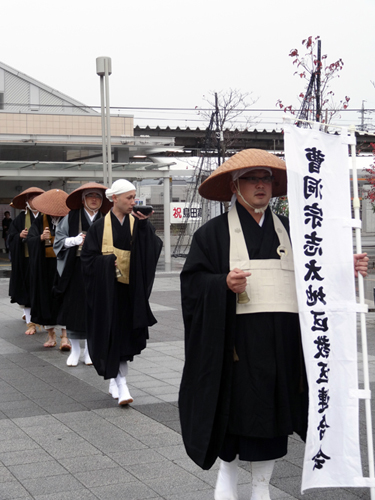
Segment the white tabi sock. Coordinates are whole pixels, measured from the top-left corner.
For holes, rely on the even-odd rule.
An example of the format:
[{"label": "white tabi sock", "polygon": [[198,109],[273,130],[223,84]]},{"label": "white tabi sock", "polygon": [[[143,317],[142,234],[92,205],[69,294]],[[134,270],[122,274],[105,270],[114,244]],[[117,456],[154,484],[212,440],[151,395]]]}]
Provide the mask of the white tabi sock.
[{"label": "white tabi sock", "polygon": [[25,306],[24,311],[26,325],[27,324],[31,322],[31,308],[27,307],[27,309]]},{"label": "white tabi sock", "polygon": [[116,381],[114,378],[112,378],[110,379],[109,388],[109,392],[114,399],[118,399],[119,393]]},{"label": "white tabi sock", "polygon": [[251,462],[252,478],[252,493],[251,500],[271,500],[270,495],[269,488],[269,484],[272,474],[275,463],[275,460],[271,460],[269,461]]},{"label": "white tabi sock", "polygon": [[87,338],[85,341],[84,357],[84,361],[86,365],[91,365],[93,364],[88,350]]},{"label": "white tabi sock", "polygon": [[69,339],[71,344],[71,352],[67,360],[67,365],[70,366],[77,366],[79,361],[81,351],[80,346],[80,341],[77,339]]},{"label": "white tabi sock", "polygon": [[238,465],[239,461],[238,456],[231,462],[226,462],[221,460],[219,471],[216,484],[215,491],[214,500],[237,500],[238,498],[237,490],[238,474]]},{"label": "white tabi sock", "polygon": [[115,380],[118,388],[118,395],[119,393],[118,402],[119,405],[126,405],[133,402],[133,399],[130,394],[126,381],[126,376],[128,372],[128,367],[127,362],[120,362],[119,372]]}]

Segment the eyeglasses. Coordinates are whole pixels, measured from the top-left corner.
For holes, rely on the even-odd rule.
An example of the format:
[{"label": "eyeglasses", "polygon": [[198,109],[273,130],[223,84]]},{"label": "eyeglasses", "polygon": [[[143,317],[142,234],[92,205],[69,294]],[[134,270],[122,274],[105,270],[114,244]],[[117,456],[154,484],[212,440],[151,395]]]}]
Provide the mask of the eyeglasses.
[{"label": "eyeglasses", "polygon": [[273,182],[274,178],[271,174],[267,176],[262,177],[254,176],[240,177],[239,180],[243,180],[248,182],[253,185],[255,185],[259,183],[259,182],[263,182],[265,184],[270,184]]}]

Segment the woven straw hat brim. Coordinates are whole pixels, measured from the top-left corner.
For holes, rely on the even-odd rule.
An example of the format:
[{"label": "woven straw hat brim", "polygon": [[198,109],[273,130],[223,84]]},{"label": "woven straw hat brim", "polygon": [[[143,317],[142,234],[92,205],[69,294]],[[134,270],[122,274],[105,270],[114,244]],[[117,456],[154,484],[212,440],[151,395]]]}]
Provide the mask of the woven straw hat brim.
[{"label": "woven straw hat brim", "polygon": [[44,190],[37,187],[30,187],[22,192],[18,195],[13,198],[12,203],[14,208],[21,209],[19,210],[25,209],[26,205],[26,199],[29,194],[34,194],[39,195],[45,192]]},{"label": "woven straw hat brim", "polygon": [[247,149],[236,154],[230,158],[220,166],[200,185],[199,190],[200,195],[206,199],[224,202],[231,200],[233,194],[230,187],[233,172],[251,167],[258,168],[266,167],[271,168],[274,177],[274,181],[272,185],[272,197],[286,196],[287,190],[286,166],[284,161],[272,154],[262,150],[256,149]]},{"label": "woven straw hat brim", "polygon": [[68,195],[66,202],[67,205],[70,209],[75,210],[82,208],[83,204],[82,203],[82,191],[84,190],[93,188],[103,190],[103,202],[100,210],[104,215],[110,210],[113,205],[113,203],[108,200],[105,195],[105,192],[107,188],[106,186],[93,182],[88,183],[84,184],[76,189]]},{"label": "woven straw hat brim", "polygon": [[44,213],[51,216],[60,217],[64,216],[68,214],[70,210],[66,205],[67,193],[60,189],[51,189],[34,199],[33,204],[36,209],[40,212]]}]

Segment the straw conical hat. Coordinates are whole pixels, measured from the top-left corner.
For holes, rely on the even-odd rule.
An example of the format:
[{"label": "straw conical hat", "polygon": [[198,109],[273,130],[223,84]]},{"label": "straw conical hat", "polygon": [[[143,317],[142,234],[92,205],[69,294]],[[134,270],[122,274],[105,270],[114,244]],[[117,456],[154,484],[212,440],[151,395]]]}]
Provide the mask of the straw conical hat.
[{"label": "straw conical hat", "polygon": [[18,209],[25,209],[26,205],[26,199],[28,195],[34,194],[38,196],[39,195],[45,192],[44,190],[37,187],[30,187],[22,192],[18,195],[13,198],[12,202],[12,206]]},{"label": "straw conical hat", "polygon": [[285,196],[287,192],[286,166],[284,161],[274,155],[263,150],[255,149],[247,149],[236,154],[229,159],[220,166],[200,185],[199,190],[200,195],[207,199],[225,202],[230,201],[233,194],[230,187],[233,172],[251,167],[257,168],[267,167],[271,169],[274,177],[272,188],[272,197]]},{"label": "straw conical hat", "polygon": [[103,191],[103,202],[100,210],[104,215],[108,212],[113,205],[113,203],[108,200],[105,195],[105,191],[107,190],[107,187],[101,184],[94,182],[91,182],[84,184],[79,187],[69,194],[66,201],[67,206],[71,209],[78,209],[82,208],[82,191],[88,189],[99,189]]},{"label": "straw conical hat", "polygon": [[67,194],[66,192],[60,189],[52,189],[42,194],[33,200],[33,204],[36,209],[40,212],[44,213],[51,216],[63,216],[67,215],[70,211],[66,204]]}]

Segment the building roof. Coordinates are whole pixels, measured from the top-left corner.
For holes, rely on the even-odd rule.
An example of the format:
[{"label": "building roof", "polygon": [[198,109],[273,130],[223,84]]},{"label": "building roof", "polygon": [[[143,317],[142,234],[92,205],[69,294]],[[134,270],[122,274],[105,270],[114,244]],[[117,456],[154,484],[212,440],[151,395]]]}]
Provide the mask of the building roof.
[{"label": "building roof", "polygon": [[[58,100],[62,101],[67,107],[79,108],[80,112],[87,114],[98,114],[95,110],[80,102],[51,87],[46,85],[32,77],[29,76],[21,72],[2,62],[0,62],[0,69],[17,79],[26,83],[34,86]],[[51,113],[56,113],[56,109],[55,108],[51,109]],[[11,104],[18,104],[16,102]]]}]

